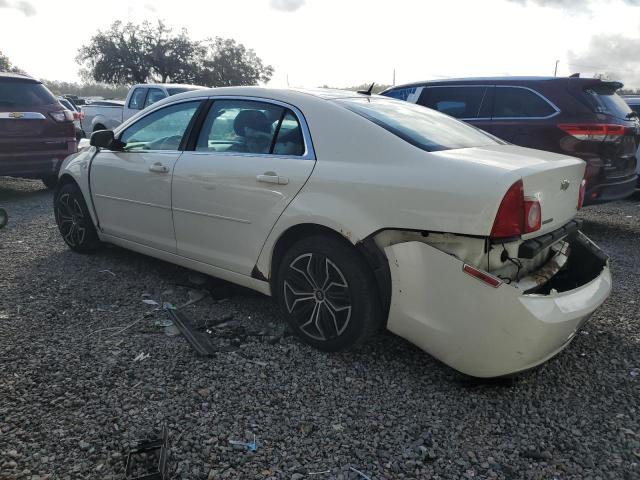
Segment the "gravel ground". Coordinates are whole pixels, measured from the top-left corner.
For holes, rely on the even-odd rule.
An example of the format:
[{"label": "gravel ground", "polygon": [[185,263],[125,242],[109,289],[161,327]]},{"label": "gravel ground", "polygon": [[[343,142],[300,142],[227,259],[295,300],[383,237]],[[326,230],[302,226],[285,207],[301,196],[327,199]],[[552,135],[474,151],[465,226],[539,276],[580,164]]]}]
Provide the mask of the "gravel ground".
[{"label": "gravel ground", "polygon": [[[180,304],[189,299],[189,288],[201,278],[187,270],[114,247],[88,257],[70,252],[59,237],[52,214],[52,194],[36,182],[0,178],[0,204],[9,210],[10,224],[0,234],[0,478],[123,479],[125,453],[137,438],[152,436],[165,422],[169,432],[171,478],[208,479],[226,478],[349,479],[363,478],[351,466],[371,478],[405,478],[640,479],[640,297],[640,198],[584,209],[585,231],[611,255],[615,283],[613,295],[596,313],[585,331],[562,353],[542,367],[509,382],[470,382],[401,339],[383,333],[361,349],[347,354],[324,354],[287,337],[274,344],[261,337],[242,335],[242,329],[273,332],[280,327],[280,315],[268,298],[211,281],[203,286],[214,293],[186,310],[202,323],[233,317],[233,338],[221,338],[218,343],[239,348],[208,359],[197,358],[182,336],[169,337],[157,322],[167,318],[141,299],[148,298]],[[253,441],[255,435],[257,452],[229,444],[229,440]]]}]

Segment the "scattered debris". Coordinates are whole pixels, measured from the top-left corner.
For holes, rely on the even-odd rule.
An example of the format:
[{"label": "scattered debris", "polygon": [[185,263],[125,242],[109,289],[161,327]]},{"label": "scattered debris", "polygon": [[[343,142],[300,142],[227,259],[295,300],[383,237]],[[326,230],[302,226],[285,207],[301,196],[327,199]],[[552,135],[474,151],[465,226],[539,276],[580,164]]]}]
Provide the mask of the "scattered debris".
[{"label": "scattered debris", "polygon": [[134,362],[138,361],[142,361],[150,357],[150,355],[151,354],[142,352],[136,356],[133,361]]},{"label": "scattered debris", "polygon": [[164,334],[170,337],[171,337],[180,335],[180,331],[175,325],[171,324],[170,326],[165,327]]},{"label": "scattered debris", "polygon": [[113,276],[114,277],[116,277],[116,274],[111,271],[107,269],[103,270],[100,270],[99,273],[107,273]]},{"label": "scattered debris", "polygon": [[371,478],[362,472],[358,470],[353,467],[349,467],[350,469],[359,475],[363,478],[369,480],[371,480]]},{"label": "scattered debris", "polygon": [[166,310],[176,326],[198,354],[205,356],[210,356],[215,354],[219,349],[212,345],[209,337],[206,333],[198,332],[192,324],[188,317],[182,312],[178,310],[168,309]]},{"label": "scattered debris", "polygon": [[[165,480],[167,472],[168,436],[166,426],[163,425],[161,437],[156,439],[145,440],[137,442],[137,446],[130,451],[127,456],[125,471],[125,480]],[[149,465],[148,457],[151,453],[152,458],[157,458],[157,464],[151,468],[147,468],[145,473],[133,476],[133,470],[139,463],[147,463]],[[144,460],[142,462],[138,459]]]},{"label": "scattered debris", "polygon": [[257,447],[256,438],[254,434],[253,438],[253,442],[247,442],[236,440],[229,440],[229,444],[233,445],[234,446],[243,447],[248,451],[252,452],[256,452],[257,451]]},{"label": "scattered debris", "polygon": [[155,326],[162,327],[169,327],[173,325],[173,322],[169,319],[165,319],[167,318],[163,319],[158,319],[154,320],[152,324]]},{"label": "scattered debris", "polygon": [[145,298],[141,301],[144,303],[150,305],[158,306],[159,304],[159,303],[152,299],[148,298]]}]

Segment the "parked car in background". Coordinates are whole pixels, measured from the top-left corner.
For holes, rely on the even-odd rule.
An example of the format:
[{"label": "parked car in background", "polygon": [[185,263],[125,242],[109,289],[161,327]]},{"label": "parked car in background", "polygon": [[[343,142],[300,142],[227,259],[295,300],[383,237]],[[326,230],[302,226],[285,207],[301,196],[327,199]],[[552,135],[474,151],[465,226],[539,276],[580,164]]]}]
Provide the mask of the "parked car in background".
[{"label": "parked car in background", "polygon": [[77,151],[73,113],[62,106],[53,94],[39,81],[27,76],[13,73],[0,73],[0,175],[27,178],[41,178],[48,188],[55,187],[60,166],[66,157]]},{"label": "parked car in background", "polygon": [[[636,95],[625,95],[623,97],[631,109],[640,117],[640,96]],[[637,166],[637,172],[639,177],[638,179],[637,188],[640,189],[640,149],[636,152]]]},{"label": "parked car in background", "polygon": [[344,350],[362,342],[383,326],[466,374],[482,377],[501,376],[539,365],[563,349],[609,293],[611,284],[607,257],[580,232],[575,216],[583,201],[585,163],[576,158],[513,146],[442,113],[389,98],[332,90],[306,91],[237,87],[202,90],[164,99],[114,130],[92,133],[91,146],[66,160],[53,205],[61,236],[71,249],[88,254],[105,241],[231,281],[276,297],[293,331],[309,344],[328,351]]},{"label": "parked car in background", "polygon": [[513,144],[578,157],[587,163],[586,172],[587,188],[585,204],[589,204],[625,198],[633,193],[637,182],[636,153],[640,140],[640,125],[637,117],[616,91],[622,87],[621,83],[572,76],[567,78],[549,77],[509,77],[457,79],[422,82],[392,87],[381,93],[386,96],[401,99],[437,110],[469,123]]},{"label": "parked car in background", "polygon": [[102,101],[89,103],[81,108],[84,115],[82,122],[82,129],[89,134],[94,131],[115,128],[135,114],[158,101],[170,96],[188,91],[204,88],[199,86],[175,84],[137,84],[130,89],[124,102],[112,101]]},{"label": "parked car in background", "polygon": [[73,113],[74,119],[73,123],[74,123],[76,139],[79,141],[80,139],[85,137],[85,133],[82,129],[81,123],[81,119],[83,115],[79,108],[71,101],[63,97],[58,97],[58,100],[61,104],[65,108]]}]

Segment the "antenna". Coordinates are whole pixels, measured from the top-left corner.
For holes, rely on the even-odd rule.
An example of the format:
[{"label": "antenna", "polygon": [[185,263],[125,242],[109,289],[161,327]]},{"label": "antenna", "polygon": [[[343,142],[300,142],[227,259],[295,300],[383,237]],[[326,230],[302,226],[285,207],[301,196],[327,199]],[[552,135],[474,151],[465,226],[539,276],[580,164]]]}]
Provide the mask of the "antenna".
[{"label": "antenna", "polygon": [[372,83],[368,89],[369,90],[358,90],[357,93],[366,95],[371,96],[373,87],[374,87],[375,83]]}]

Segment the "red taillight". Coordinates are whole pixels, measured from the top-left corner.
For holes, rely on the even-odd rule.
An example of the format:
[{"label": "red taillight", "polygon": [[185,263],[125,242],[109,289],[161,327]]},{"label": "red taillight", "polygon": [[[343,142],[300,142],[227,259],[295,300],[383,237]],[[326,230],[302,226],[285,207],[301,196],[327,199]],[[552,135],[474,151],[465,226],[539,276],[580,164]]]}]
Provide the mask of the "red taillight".
[{"label": "red taillight", "polygon": [[490,236],[492,238],[504,238],[517,236],[521,235],[523,228],[523,218],[524,204],[523,183],[521,179],[510,187],[503,198],[495,218],[492,230]]},{"label": "red taillight", "polygon": [[559,124],[558,127],[565,132],[579,140],[594,141],[610,141],[617,140],[626,133],[626,127],[622,125],[612,124]]},{"label": "red taillight", "polygon": [[497,288],[502,282],[498,279],[489,274],[467,264],[463,264],[463,271],[469,275],[474,277],[495,288]]},{"label": "red taillight", "polygon": [[583,179],[580,185],[579,192],[578,203],[577,208],[578,210],[582,208],[584,201],[586,186],[586,179]]},{"label": "red taillight", "polygon": [[522,180],[519,180],[510,187],[504,196],[502,200],[494,221],[490,236],[493,239],[516,237],[521,235],[539,230],[541,226],[541,205],[537,199],[529,199],[525,200],[523,184]]}]

